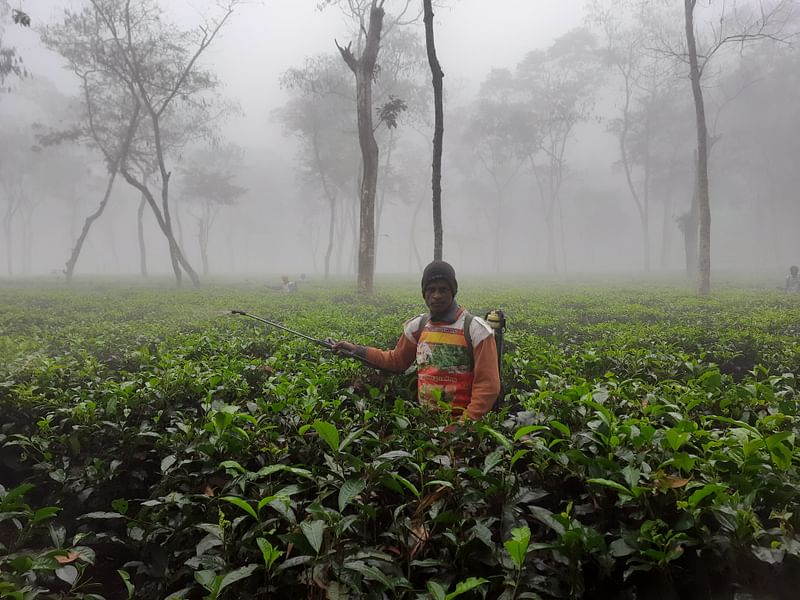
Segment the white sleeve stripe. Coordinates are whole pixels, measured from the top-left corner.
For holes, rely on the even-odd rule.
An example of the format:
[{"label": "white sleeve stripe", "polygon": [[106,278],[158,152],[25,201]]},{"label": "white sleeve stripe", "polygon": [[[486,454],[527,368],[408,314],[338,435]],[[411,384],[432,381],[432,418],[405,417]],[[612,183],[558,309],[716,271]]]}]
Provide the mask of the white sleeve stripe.
[{"label": "white sleeve stripe", "polygon": [[493,330],[489,324],[482,318],[474,316],[470,328],[470,332],[473,347],[477,346],[487,338],[493,334]]},{"label": "white sleeve stripe", "polygon": [[414,344],[418,343],[417,342],[415,335],[417,332],[421,323],[422,315],[420,315],[407,321],[404,327],[404,334],[408,340]]}]

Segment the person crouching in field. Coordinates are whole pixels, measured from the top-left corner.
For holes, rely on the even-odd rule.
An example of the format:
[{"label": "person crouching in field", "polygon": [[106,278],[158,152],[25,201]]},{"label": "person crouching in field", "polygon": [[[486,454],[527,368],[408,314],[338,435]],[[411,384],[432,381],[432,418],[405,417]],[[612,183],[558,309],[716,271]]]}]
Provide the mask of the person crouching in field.
[{"label": "person crouching in field", "polygon": [[404,372],[416,359],[418,376],[418,395],[421,402],[436,407],[440,401],[450,405],[454,415],[478,420],[493,408],[501,388],[496,345],[492,329],[483,319],[472,315],[455,301],[458,288],[455,272],[451,265],[443,261],[432,261],[424,270],[421,283],[423,298],[430,312],[411,319],[404,324],[404,330],[393,350],[385,351],[373,347],[361,346],[345,341],[336,342],[333,350],[342,350],[358,355],[377,367],[391,371]]}]

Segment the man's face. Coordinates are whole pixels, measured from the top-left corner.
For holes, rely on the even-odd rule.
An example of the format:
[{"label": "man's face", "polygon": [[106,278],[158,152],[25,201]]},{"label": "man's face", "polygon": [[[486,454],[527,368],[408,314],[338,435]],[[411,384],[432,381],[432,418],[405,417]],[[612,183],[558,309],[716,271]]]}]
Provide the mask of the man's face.
[{"label": "man's face", "polygon": [[450,286],[443,280],[434,280],[425,288],[423,296],[426,303],[432,315],[440,315],[446,312],[452,304],[454,297]]}]

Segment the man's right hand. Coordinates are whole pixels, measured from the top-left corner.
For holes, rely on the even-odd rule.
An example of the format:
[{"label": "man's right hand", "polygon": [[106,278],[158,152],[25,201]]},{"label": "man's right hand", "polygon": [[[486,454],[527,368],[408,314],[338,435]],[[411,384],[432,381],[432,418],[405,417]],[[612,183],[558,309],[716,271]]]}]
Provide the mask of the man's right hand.
[{"label": "man's right hand", "polygon": [[357,348],[355,344],[345,341],[336,341],[332,347],[332,350],[338,354],[345,355],[351,355],[355,353]]}]

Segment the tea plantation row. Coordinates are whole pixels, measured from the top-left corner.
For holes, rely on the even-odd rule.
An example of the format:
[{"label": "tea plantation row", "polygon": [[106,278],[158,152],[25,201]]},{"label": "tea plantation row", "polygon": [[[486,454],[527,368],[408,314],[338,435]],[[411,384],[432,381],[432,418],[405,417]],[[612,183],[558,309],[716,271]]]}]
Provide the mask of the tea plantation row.
[{"label": "tea plantation row", "polygon": [[312,335],[392,346],[404,320],[425,308],[414,285],[393,284],[368,301],[342,287],[308,286],[296,294],[224,287],[177,291],[142,285],[83,284],[71,289],[20,283],[0,288],[0,598],[544,598],[791,598],[800,584],[800,425],[800,299],[770,291],[723,291],[705,301],[673,288],[560,288],[464,286],[459,300],[477,314],[501,307],[511,318],[503,376],[507,392],[502,411],[452,430],[447,417],[416,406],[414,376],[379,373],[299,339],[228,313],[239,307]]}]

